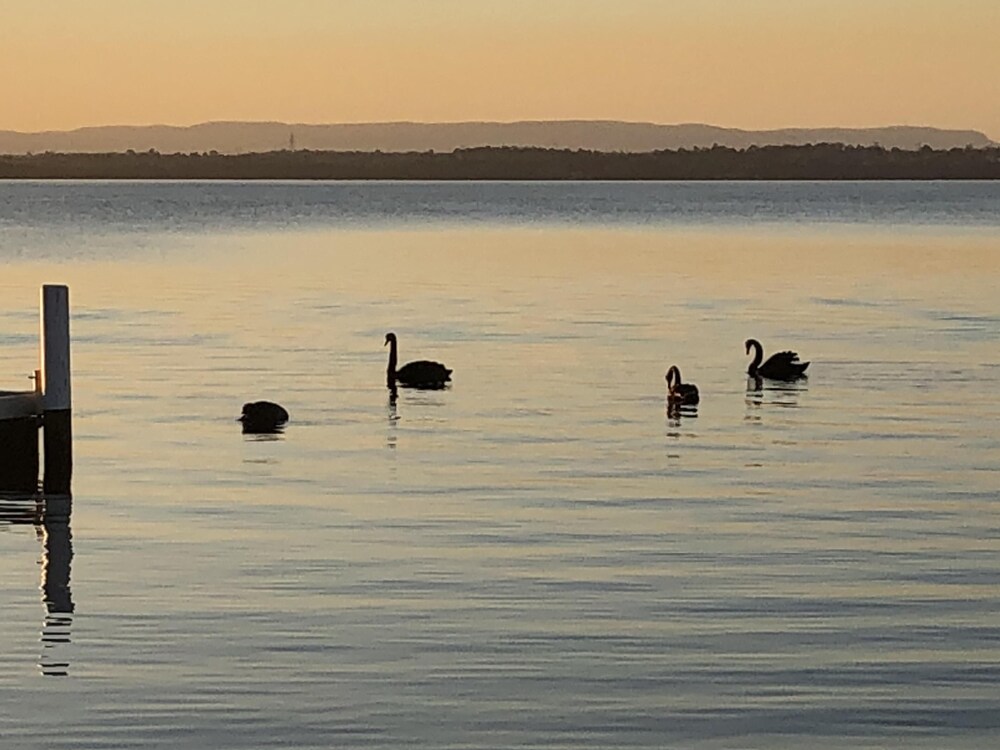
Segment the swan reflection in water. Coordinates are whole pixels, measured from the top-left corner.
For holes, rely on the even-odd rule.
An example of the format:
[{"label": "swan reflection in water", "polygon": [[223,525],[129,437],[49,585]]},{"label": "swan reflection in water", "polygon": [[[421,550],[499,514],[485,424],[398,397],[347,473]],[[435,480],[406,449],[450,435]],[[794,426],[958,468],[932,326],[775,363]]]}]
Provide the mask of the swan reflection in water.
[{"label": "swan reflection in water", "polygon": [[809,390],[805,380],[793,381],[770,381],[757,376],[748,376],[746,387],[746,397],[747,413],[744,420],[757,422],[761,421],[760,410],[765,405],[783,408],[798,408],[800,394]]},{"label": "swan reflection in water", "polygon": [[397,436],[396,431],[397,424],[400,418],[397,411],[398,390],[394,382],[387,383],[389,391],[389,396],[387,404],[388,429],[387,438],[387,447],[391,449],[395,449]]},{"label": "swan reflection in water", "polygon": [[[675,400],[668,399],[666,404],[667,430],[665,435],[672,440],[679,440],[683,437],[689,438],[694,437],[694,433],[685,433],[681,431],[682,424],[684,420],[698,419],[698,406],[694,404],[681,403]],[[668,457],[676,459],[681,457],[676,454],[668,454]]]},{"label": "swan reflection in water", "polygon": [[698,409],[697,405],[683,404],[676,402],[668,401],[666,407],[666,413],[668,420],[668,424],[672,427],[679,427],[684,419],[696,419],[698,416]]},{"label": "swan reflection in water", "polygon": [[[445,407],[448,403],[440,395],[450,387],[447,383],[434,383],[407,387],[406,392],[402,394],[404,410],[408,410],[408,419],[417,415],[413,423],[437,421],[431,415],[431,410]],[[403,418],[399,411],[400,397],[400,391],[398,385],[390,378],[387,382],[388,398],[386,404],[387,426],[387,447],[394,450],[397,446],[397,428]]]},{"label": "swan reflection in water", "polygon": [[72,500],[68,497],[45,498],[37,497],[6,497],[0,500],[0,523],[33,525],[42,547],[40,591],[45,614],[40,637],[42,647],[38,664],[43,676],[68,676],[69,665],[64,652],[64,645],[70,643],[75,606],[71,594],[70,581],[71,563],[73,556],[71,521]]}]

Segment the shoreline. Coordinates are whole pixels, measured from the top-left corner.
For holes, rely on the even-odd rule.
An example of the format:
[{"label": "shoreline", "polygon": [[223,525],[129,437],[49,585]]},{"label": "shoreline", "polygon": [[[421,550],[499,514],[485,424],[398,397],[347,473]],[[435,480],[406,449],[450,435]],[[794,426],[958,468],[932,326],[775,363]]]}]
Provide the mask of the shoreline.
[{"label": "shoreline", "polygon": [[441,152],[371,152],[286,150],[240,154],[143,152],[87,153],[44,152],[40,154],[0,155],[0,179],[205,180],[318,180],[481,181],[855,181],[1000,180],[1000,147],[907,150],[825,144],[804,146],[751,147],[746,149],[720,147],[642,152],[614,152],[514,147],[484,147]]}]

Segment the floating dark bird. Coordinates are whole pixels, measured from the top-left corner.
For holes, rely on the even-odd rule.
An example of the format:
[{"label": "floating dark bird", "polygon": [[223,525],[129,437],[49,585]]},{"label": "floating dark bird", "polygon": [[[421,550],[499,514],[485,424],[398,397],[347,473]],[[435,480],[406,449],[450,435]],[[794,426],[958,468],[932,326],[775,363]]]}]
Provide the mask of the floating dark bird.
[{"label": "floating dark bird", "polygon": [[798,353],[791,351],[785,351],[774,354],[761,364],[763,359],[763,347],[757,340],[751,338],[745,341],[746,353],[750,353],[751,348],[755,350],[754,358],[748,369],[748,374],[752,377],[761,377],[776,380],[788,381],[806,377],[805,372],[810,362],[800,363]]},{"label": "floating dark bird", "polygon": [[676,405],[695,405],[699,403],[700,397],[698,389],[696,385],[689,383],[682,383],[681,374],[678,367],[672,365],[668,370],[665,377],[668,387],[667,398],[669,403]]},{"label": "floating dark bird", "polygon": [[391,332],[386,334],[385,344],[390,346],[390,350],[387,371],[387,385],[391,390],[397,382],[400,386],[422,389],[437,389],[444,388],[446,383],[451,380],[452,370],[437,362],[424,360],[410,362],[397,370],[397,339],[395,334]]},{"label": "floating dark bird", "polygon": [[245,403],[242,408],[242,416],[238,419],[242,424],[242,432],[248,434],[264,434],[281,432],[289,418],[288,412],[278,404],[267,401]]}]

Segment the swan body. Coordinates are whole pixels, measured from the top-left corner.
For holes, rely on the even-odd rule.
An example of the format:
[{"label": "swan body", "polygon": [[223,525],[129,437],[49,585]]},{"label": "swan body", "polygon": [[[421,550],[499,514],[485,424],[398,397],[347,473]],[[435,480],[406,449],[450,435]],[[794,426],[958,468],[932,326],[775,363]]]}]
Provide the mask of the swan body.
[{"label": "swan body", "polygon": [[420,360],[408,363],[397,369],[397,339],[395,334],[391,332],[386,334],[385,345],[390,345],[390,350],[387,371],[387,384],[391,389],[397,383],[405,387],[428,389],[435,389],[444,388],[446,383],[451,380],[452,370],[437,362],[425,360]]},{"label": "swan body", "polygon": [[806,377],[805,372],[810,362],[800,362],[798,354],[792,351],[784,351],[774,354],[762,363],[763,357],[763,347],[756,339],[747,339],[745,345],[747,355],[753,349],[755,353],[754,358],[748,369],[748,374],[753,377],[762,377],[767,379],[788,381]]},{"label": "swan body", "polygon": [[670,403],[678,405],[694,405],[699,403],[700,397],[697,386],[691,383],[682,383],[681,376],[678,366],[670,366],[665,377],[668,388],[667,398]]},{"label": "swan body", "polygon": [[243,433],[254,434],[262,434],[280,432],[290,417],[286,409],[275,403],[267,401],[247,402],[242,406],[242,416],[236,420],[242,422]]}]

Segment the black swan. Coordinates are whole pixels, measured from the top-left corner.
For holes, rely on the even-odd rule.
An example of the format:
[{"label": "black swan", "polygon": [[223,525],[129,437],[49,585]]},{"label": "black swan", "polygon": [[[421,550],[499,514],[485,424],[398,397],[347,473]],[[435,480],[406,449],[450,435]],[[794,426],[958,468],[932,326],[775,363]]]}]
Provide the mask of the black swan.
[{"label": "black swan", "polygon": [[752,347],[755,351],[754,358],[748,369],[748,374],[753,377],[761,377],[776,380],[788,381],[806,377],[805,372],[810,362],[800,363],[798,353],[791,351],[785,351],[774,354],[761,364],[763,357],[763,347],[756,339],[749,339],[745,341],[746,353],[750,353]]},{"label": "black swan", "polygon": [[424,389],[437,389],[444,388],[446,383],[451,380],[452,370],[437,362],[422,360],[408,363],[397,370],[397,339],[395,334],[391,332],[386,334],[385,344],[390,346],[390,350],[387,371],[387,384],[391,390],[396,383],[403,386]]},{"label": "black swan", "polygon": [[689,383],[683,383],[679,369],[675,366],[671,366],[667,372],[665,377],[668,388],[667,398],[669,402],[678,405],[694,405],[699,403],[700,398],[698,389],[696,385]]},{"label": "black swan", "polygon": [[265,401],[245,403],[242,408],[242,416],[238,419],[242,424],[242,432],[249,434],[264,434],[280,432],[289,419],[289,414],[285,409],[276,403]]}]

